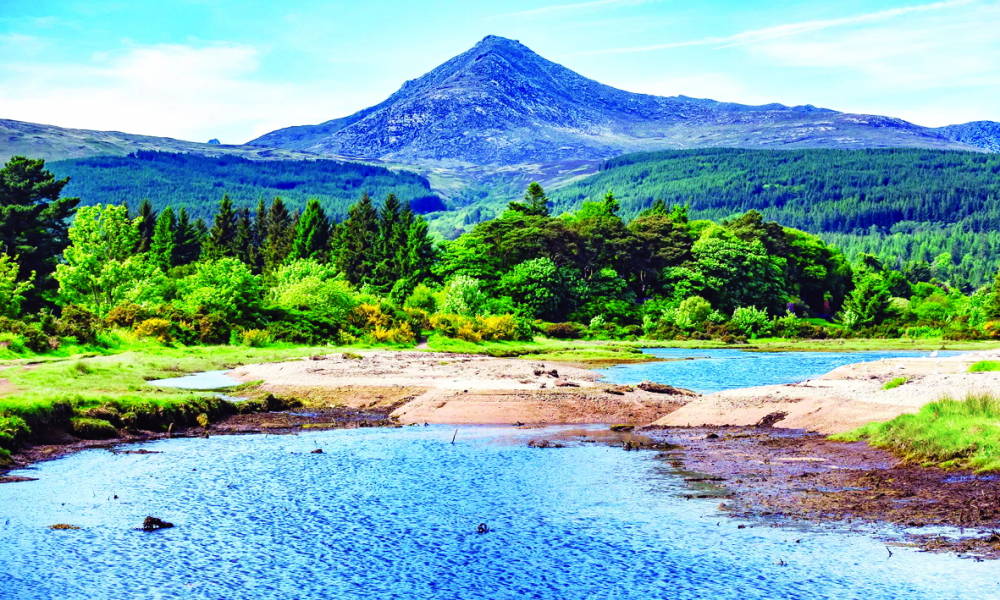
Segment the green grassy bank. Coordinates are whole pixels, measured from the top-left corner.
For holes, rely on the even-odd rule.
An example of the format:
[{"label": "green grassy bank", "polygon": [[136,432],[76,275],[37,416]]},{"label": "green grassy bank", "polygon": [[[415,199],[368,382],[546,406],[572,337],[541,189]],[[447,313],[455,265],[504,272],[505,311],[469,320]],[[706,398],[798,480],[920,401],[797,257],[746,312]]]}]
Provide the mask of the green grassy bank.
[{"label": "green grassy bank", "polygon": [[962,400],[946,399],[926,405],[918,413],[903,415],[887,422],[869,424],[855,430],[831,437],[837,441],[867,441],[870,445],[888,450],[907,461],[921,465],[948,468],[966,468],[978,471],[1000,471],[1000,399],[990,395],[975,395]]}]

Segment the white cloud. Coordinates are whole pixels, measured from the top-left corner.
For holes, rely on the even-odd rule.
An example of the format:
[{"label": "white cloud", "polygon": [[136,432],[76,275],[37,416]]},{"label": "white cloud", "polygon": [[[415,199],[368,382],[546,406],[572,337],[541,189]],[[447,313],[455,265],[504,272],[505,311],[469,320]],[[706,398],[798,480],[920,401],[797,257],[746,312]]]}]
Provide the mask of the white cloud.
[{"label": "white cloud", "polygon": [[572,12],[594,8],[621,6],[627,6],[643,4],[657,0],[592,0],[592,1],[576,3],[545,6],[541,7],[498,15],[497,18],[512,17],[535,17],[568,11]]},{"label": "white cloud", "polygon": [[979,0],[949,0],[923,5],[911,6],[842,18],[785,24],[759,30],[747,31],[724,37],[707,37],[694,40],[639,46],[602,49],[582,52],[578,55],[589,55],[646,52],[674,48],[709,45],[726,48],[819,31],[826,29],[869,24],[895,19],[906,15],[933,12],[973,4]]},{"label": "white cloud", "polygon": [[78,63],[52,65],[25,61],[0,64],[0,117],[86,129],[113,130],[202,141],[216,136],[226,143],[248,142],[248,131],[258,136],[277,127],[321,121],[353,112],[357,98],[350,93],[328,87],[263,82],[255,79],[261,58],[258,49],[246,45],[221,44],[203,47],[179,45],[130,46],[121,51],[96,54]]}]

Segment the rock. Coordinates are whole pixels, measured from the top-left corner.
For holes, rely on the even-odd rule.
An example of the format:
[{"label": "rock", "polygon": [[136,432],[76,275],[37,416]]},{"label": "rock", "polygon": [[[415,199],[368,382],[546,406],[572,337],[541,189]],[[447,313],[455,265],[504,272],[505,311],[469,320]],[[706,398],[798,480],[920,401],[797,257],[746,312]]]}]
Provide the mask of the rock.
[{"label": "rock", "polygon": [[68,524],[57,524],[49,526],[49,529],[54,530],[80,530],[80,527]]},{"label": "rock", "polygon": [[690,396],[698,396],[698,394],[692,391],[646,380],[640,383],[637,387],[642,390],[653,393],[658,393],[671,395]]},{"label": "rock", "polygon": [[758,421],[755,426],[763,428],[770,428],[774,426],[774,424],[784,419],[789,414],[784,411],[775,411],[765,416]]},{"label": "rock", "polygon": [[719,439],[719,435],[718,435],[714,433],[709,433],[711,434],[706,435],[705,439],[708,440],[712,440]]},{"label": "rock", "polygon": [[556,380],[553,384],[557,387],[580,387],[578,383],[566,380]]},{"label": "rock", "polygon": [[142,527],[142,531],[155,531],[160,529],[173,528],[173,524],[151,516],[147,516],[144,521]]},{"label": "rock", "polygon": [[313,450],[309,453],[314,454],[322,454],[323,452],[324,451],[320,448],[318,448]]},{"label": "rock", "polygon": [[477,534],[485,534],[490,532],[490,528],[484,523],[480,523],[477,528]]},{"label": "rock", "polygon": [[620,424],[615,424],[610,427],[610,430],[614,432],[626,432],[634,430],[635,426],[634,425]]}]

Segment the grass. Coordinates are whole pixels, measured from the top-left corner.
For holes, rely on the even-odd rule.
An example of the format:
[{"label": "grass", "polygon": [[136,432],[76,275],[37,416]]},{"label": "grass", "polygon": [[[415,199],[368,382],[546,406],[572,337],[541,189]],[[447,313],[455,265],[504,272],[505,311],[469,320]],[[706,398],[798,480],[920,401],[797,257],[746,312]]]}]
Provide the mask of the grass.
[{"label": "grass", "polygon": [[978,471],[1000,471],[1000,399],[988,394],[971,395],[964,400],[944,399],[924,406],[918,413],[903,415],[887,422],[869,424],[847,433],[832,436],[833,440],[844,441],[866,440],[870,445],[888,450],[909,462],[946,468],[966,468]]},{"label": "grass", "polygon": [[897,377],[885,383],[882,390],[890,390],[898,387],[908,382],[910,378],[903,376]]},{"label": "grass", "polygon": [[[137,427],[142,429],[163,430],[171,424],[195,424],[202,413],[213,420],[234,408],[212,394],[159,387],[148,384],[149,380],[174,377],[188,373],[231,368],[244,364],[274,361],[336,351],[333,347],[310,347],[280,345],[264,348],[237,346],[167,347],[143,344],[141,351],[131,350],[113,356],[81,355],[70,358],[48,357],[41,361],[4,361],[4,375],[8,383],[0,398],[0,449],[10,450],[33,435],[55,429],[74,432],[81,437],[108,437],[116,429]],[[0,462],[5,458],[5,452],[0,452]]]},{"label": "grass", "polygon": [[583,364],[592,366],[633,362],[645,362],[656,359],[642,353],[638,348],[650,346],[646,343],[570,340],[560,340],[538,337],[531,341],[490,341],[475,343],[448,337],[438,334],[432,334],[428,340],[428,349],[439,352],[482,354],[498,357],[516,357],[528,360],[541,360]]},{"label": "grass", "polygon": [[983,372],[1000,371],[1000,362],[985,360],[973,364],[969,367],[968,371],[972,373],[977,372]]}]

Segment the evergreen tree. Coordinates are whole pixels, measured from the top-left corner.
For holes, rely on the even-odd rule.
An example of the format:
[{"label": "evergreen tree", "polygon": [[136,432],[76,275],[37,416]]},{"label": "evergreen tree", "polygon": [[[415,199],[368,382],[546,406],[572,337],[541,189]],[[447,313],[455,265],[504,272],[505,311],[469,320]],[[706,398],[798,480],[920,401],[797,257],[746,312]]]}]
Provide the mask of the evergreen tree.
[{"label": "evergreen tree", "polygon": [[549,201],[541,185],[536,182],[531,182],[528,187],[524,197],[523,202],[513,202],[509,203],[509,209],[526,215],[546,217],[550,215],[549,208]]},{"label": "evergreen tree", "polygon": [[620,205],[618,201],[611,190],[608,190],[604,198],[604,207],[607,214],[612,216],[617,215],[620,209]]},{"label": "evergreen tree", "polygon": [[267,239],[268,223],[268,206],[263,197],[259,199],[254,215],[253,233],[254,261],[252,270],[256,274],[262,274],[264,267],[264,248]]},{"label": "evergreen tree", "polygon": [[153,208],[152,203],[147,199],[143,199],[140,204],[137,210],[139,239],[136,250],[141,253],[149,251],[154,234],[158,217],[157,212]]},{"label": "evergreen tree", "polygon": [[252,268],[255,262],[256,252],[254,241],[254,226],[251,218],[249,209],[245,207],[238,211],[236,231],[234,241],[234,249],[235,257],[248,266]]},{"label": "evergreen tree", "polygon": [[405,226],[403,222],[402,206],[398,198],[393,194],[389,194],[378,215],[378,234],[375,248],[376,252],[376,261],[372,283],[381,293],[388,293],[400,278],[402,265],[399,264],[400,252],[405,253]]},{"label": "evergreen tree", "polygon": [[298,259],[310,259],[325,262],[329,256],[330,227],[329,222],[318,200],[309,200],[296,228],[292,248],[291,257]]},{"label": "evergreen tree", "polygon": [[152,262],[163,271],[167,270],[173,265],[174,257],[176,223],[172,207],[167,206],[160,214],[155,223],[153,235],[150,242],[149,254]]},{"label": "evergreen tree", "polygon": [[227,194],[224,194],[214,218],[213,226],[204,240],[202,254],[205,259],[212,260],[227,257],[235,257],[236,252],[235,243],[236,239],[237,215],[232,203]]},{"label": "evergreen tree", "polygon": [[283,264],[291,252],[295,231],[295,219],[288,211],[281,197],[276,197],[273,201],[267,214],[267,234],[263,249],[264,273],[271,273]]},{"label": "evergreen tree", "polygon": [[69,178],[57,180],[52,173],[44,169],[44,160],[34,160],[15,155],[0,170],[0,251],[12,256],[17,256],[20,267],[17,281],[28,281],[35,272],[34,288],[26,293],[25,310],[36,310],[45,294],[59,285],[52,276],[59,258],[69,243],[67,232],[69,219],[74,215],[79,198],[61,198],[60,195]]},{"label": "evergreen tree", "polygon": [[337,260],[336,265],[352,284],[359,285],[371,282],[377,259],[377,253],[373,245],[379,234],[379,219],[378,214],[368,194],[366,192],[359,202],[349,208],[347,218],[339,227]]},{"label": "evergreen tree", "polygon": [[172,266],[177,266],[189,264],[198,260],[201,252],[201,242],[202,238],[195,224],[191,222],[185,208],[181,206],[175,227],[173,239],[174,245],[172,256]]}]

